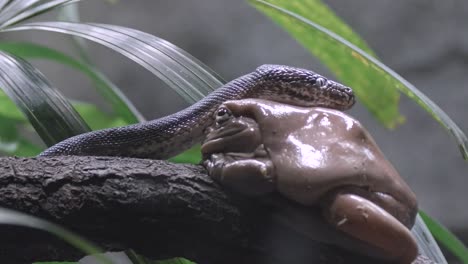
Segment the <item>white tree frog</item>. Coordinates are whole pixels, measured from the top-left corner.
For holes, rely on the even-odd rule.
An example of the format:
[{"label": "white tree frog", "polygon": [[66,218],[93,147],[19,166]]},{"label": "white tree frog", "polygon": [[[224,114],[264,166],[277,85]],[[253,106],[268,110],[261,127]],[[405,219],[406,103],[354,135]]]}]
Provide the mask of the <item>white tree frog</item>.
[{"label": "white tree frog", "polygon": [[[307,108],[278,103],[260,99],[245,99],[223,103],[216,112],[214,125],[206,131],[206,139],[202,146],[205,165],[210,175],[224,186],[236,192],[246,195],[259,197],[276,192],[305,208],[320,208],[323,218],[329,224],[344,234],[350,242],[338,244],[349,249],[354,250],[359,247],[352,245],[354,239],[369,246],[371,252],[364,250],[357,250],[372,256],[401,263],[410,263],[417,257],[417,245],[409,230],[413,225],[417,210],[417,203],[415,195],[383,154],[367,131],[357,120],[338,110],[317,107]],[[291,215],[290,225],[298,225],[305,220],[295,221]],[[313,237],[310,231],[302,227],[303,232]]]}]

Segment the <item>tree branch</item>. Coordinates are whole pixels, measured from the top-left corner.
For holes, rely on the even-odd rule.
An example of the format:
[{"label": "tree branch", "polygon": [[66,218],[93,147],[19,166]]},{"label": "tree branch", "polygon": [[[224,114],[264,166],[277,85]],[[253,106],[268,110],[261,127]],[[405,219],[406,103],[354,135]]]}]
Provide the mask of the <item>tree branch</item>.
[{"label": "tree branch", "polygon": [[[156,259],[180,256],[202,263],[374,263],[375,261],[353,255],[342,250],[307,239],[271,221],[271,208],[230,195],[208,177],[201,166],[177,164],[164,161],[109,157],[90,157],[64,156],[47,158],[0,158],[0,206],[17,210],[55,222],[95,242],[106,250],[120,250],[131,248],[143,255]],[[83,254],[52,235],[39,231],[17,227],[0,225],[0,263],[29,263],[40,260],[71,260],[81,258]]]}]

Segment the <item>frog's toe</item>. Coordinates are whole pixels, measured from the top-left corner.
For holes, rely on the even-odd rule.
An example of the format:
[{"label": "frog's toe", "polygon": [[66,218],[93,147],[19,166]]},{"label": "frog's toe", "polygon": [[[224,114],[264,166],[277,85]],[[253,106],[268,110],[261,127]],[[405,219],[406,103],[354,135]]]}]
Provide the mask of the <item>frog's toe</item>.
[{"label": "frog's toe", "polygon": [[227,188],[233,191],[244,195],[253,196],[258,196],[273,192],[276,188],[276,178],[274,175],[274,168],[270,160],[264,158],[252,159],[235,159],[229,155],[217,154],[213,154],[210,159],[205,160],[204,164],[208,171],[210,176]]},{"label": "frog's toe", "polygon": [[409,264],[416,258],[418,251],[417,244],[410,231],[406,227],[390,214],[377,205],[366,199],[354,194],[344,193],[338,193],[332,197],[330,201],[323,207],[325,218],[338,229],[355,238],[365,242],[376,248],[381,258],[394,261],[404,264]]}]

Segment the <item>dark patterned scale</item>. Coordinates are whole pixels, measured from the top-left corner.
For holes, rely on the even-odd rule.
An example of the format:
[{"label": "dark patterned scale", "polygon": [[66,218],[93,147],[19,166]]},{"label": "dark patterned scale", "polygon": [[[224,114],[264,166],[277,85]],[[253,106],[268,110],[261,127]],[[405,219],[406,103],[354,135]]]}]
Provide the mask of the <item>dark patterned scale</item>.
[{"label": "dark patterned scale", "polygon": [[142,123],[127,126],[94,131],[72,137],[61,142],[45,150],[40,156],[73,155],[108,156],[120,156],[159,159],[165,159],[184,151],[202,140],[204,136],[203,130],[213,124],[213,114],[221,103],[226,101],[248,98],[261,98],[301,106],[318,106],[344,110],[349,109],[354,103],[354,96],[351,88],[330,80],[309,70],[279,65],[263,65],[251,73],[238,78],[222,86],[197,103],[181,111],[162,118]]}]

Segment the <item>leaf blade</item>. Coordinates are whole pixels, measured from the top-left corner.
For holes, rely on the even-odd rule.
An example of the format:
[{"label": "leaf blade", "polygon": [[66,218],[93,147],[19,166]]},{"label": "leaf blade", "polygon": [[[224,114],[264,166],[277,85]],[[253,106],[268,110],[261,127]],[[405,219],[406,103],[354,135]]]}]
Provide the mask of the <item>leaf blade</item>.
[{"label": "leaf blade", "polygon": [[18,57],[13,56],[0,51],[0,87],[15,103],[25,115],[48,147],[62,140],[77,134],[88,132],[90,129],[68,102],[57,90],[53,89],[43,75],[28,62]]},{"label": "leaf blade", "polygon": [[184,163],[199,164],[202,160],[201,150],[201,146],[198,144],[180,154],[169,159],[169,161],[177,163]]},{"label": "leaf blade", "polygon": [[[0,12],[0,28],[4,28],[11,25],[21,22],[27,19],[61,6],[75,2],[82,1],[80,0],[56,0],[48,1],[40,4],[41,0],[34,0],[29,3],[28,0],[26,0],[23,6],[17,6],[14,11],[10,11],[10,14],[3,16]],[[22,0],[14,2],[18,3]]]},{"label": "leaf blade", "polygon": [[468,248],[464,245],[462,241],[461,241],[447,229],[442,225],[425,213],[424,212],[420,212],[421,217],[424,221],[431,232],[438,241],[442,244],[464,264],[468,264]]},{"label": "leaf blade", "polygon": [[7,4],[10,4],[8,3],[12,0],[0,0],[0,10],[3,10]]},{"label": "leaf blade", "polygon": [[[353,88],[360,102],[382,123],[388,128],[392,128],[403,122],[404,118],[400,114],[398,110],[399,94],[395,89],[389,88],[391,84],[388,83],[385,79],[377,78],[372,74],[368,74],[368,66],[363,63],[356,63],[346,46],[340,45],[339,41],[344,39],[323,26],[330,26],[338,32],[344,34],[353,41],[367,50],[370,50],[365,43],[330,10],[320,1],[314,0],[310,1],[296,1],[274,0],[263,1],[259,0],[249,0],[248,2],[265,14],[289,33],[304,47],[316,57],[334,73],[340,81]],[[307,14],[307,18],[293,12],[288,8]],[[373,87],[378,87],[381,89],[373,89]],[[314,21],[307,19],[312,17]],[[332,35],[324,33],[332,33]]]},{"label": "leaf blade", "polygon": [[[201,99],[206,95],[206,91],[210,91],[215,89],[223,83],[218,77],[213,75],[207,66],[195,61],[191,66],[181,64],[178,60],[172,58],[164,53],[163,43],[155,39],[148,41],[148,34],[132,29],[102,24],[91,24],[64,22],[36,22],[10,27],[2,31],[31,30],[44,30],[73,35],[85,38],[115,50],[133,60],[157,76],[172,88],[188,102],[193,103]],[[207,86],[206,78],[210,79],[211,86]],[[199,67],[198,71],[192,68],[192,67]],[[203,72],[203,76],[197,73]]]},{"label": "leaf blade", "polygon": [[23,58],[34,59],[46,59],[53,60],[62,64],[78,70],[88,76],[94,83],[98,91],[107,101],[111,106],[114,112],[122,118],[129,124],[140,122],[145,120],[143,116],[136,108],[126,96],[122,93],[120,89],[113,84],[109,79],[93,67],[77,60],[65,54],[53,49],[43,46],[35,44],[22,42],[4,42],[0,44],[0,49],[9,53]]},{"label": "leaf blade", "polygon": [[[187,52],[179,48],[173,44],[165,40],[144,32],[140,32],[131,28],[125,28],[113,25],[101,25],[107,28],[112,29],[132,37],[145,38],[147,43],[154,46],[158,46],[159,50],[166,55],[183,66],[189,71],[200,78],[199,80],[195,78],[191,78],[188,82],[198,83],[203,90],[202,94],[206,95],[226,82],[214,71],[206,66],[199,60]],[[205,84],[207,89],[203,89]],[[210,76],[216,77],[214,79]]]},{"label": "leaf blade", "polygon": [[95,130],[107,128],[127,125],[127,121],[119,117],[112,116],[102,111],[95,105],[83,102],[79,102],[73,101],[72,104],[75,109],[91,128],[93,130]]},{"label": "leaf blade", "polygon": [[23,113],[19,110],[11,99],[1,90],[0,91],[0,115],[1,117],[10,119],[14,120],[18,122],[27,122],[27,119]]},{"label": "leaf blade", "polygon": [[30,8],[42,0],[17,0],[15,1],[11,1],[7,4],[5,4],[3,9],[1,10],[0,15],[0,25],[2,25],[8,20],[14,17],[24,11]]},{"label": "leaf blade", "polygon": [[[386,89],[397,89],[413,100],[425,110],[449,132],[454,138],[458,144],[461,153],[464,159],[468,161],[468,140],[466,136],[451,118],[431,100],[421,92],[414,86],[388,67],[353,44],[334,33],[319,25],[283,8],[262,0],[248,0],[252,5],[283,19],[291,19],[304,30],[312,30],[316,35],[321,36],[316,39],[328,39],[326,43],[330,48],[334,46],[338,49],[343,49],[350,62],[353,64],[352,70],[348,75],[362,76],[362,72],[371,70],[376,77],[369,80],[365,79],[360,84],[366,86],[374,85],[370,80],[383,79],[387,82]],[[386,116],[396,116],[396,112],[390,109],[389,112],[383,113]],[[358,95],[361,100],[366,96],[365,91],[361,91]],[[397,119],[389,125],[390,127],[401,121]],[[357,70],[355,65],[360,65],[364,67]],[[375,99],[379,101],[383,98],[378,96]],[[365,99],[368,100],[374,98],[374,96]],[[352,87],[355,89],[359,87]]]},{"label": "leaf blade", "polygon": [[36,156],[40,152],[41,148],[28,140],[20,134],[17,128],[18,121],[7,118],[0,115],[0,152],[6,154],[10,155],[23,156]]},{"label": "leaf blade", "polygon": [[45,231],[54,235],[62,239],[66,242],[86,253],[90,255],[96,254],[99,259],[100,263],[107,264],[113,264],[108,258],[96,253],[102,252],[102,250],[97,246],[72,232],[65,229],[57,225],[42,219],[12,210],[0,207],[0,224],[12,225],[26,227]]}]

